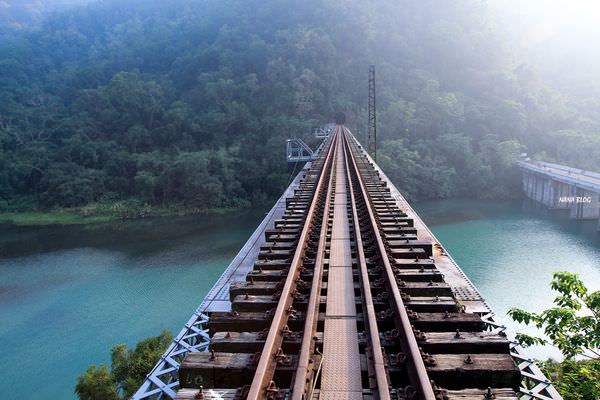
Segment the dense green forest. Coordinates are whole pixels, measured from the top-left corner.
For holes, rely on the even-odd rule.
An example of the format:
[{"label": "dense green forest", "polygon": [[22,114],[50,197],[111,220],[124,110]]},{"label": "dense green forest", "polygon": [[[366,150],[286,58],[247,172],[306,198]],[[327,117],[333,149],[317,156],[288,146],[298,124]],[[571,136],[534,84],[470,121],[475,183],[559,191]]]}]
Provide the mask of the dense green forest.
[{"label": "dense green forest", "polygon": [[518,195],[518,174],[511,165],[522,151],[592,170],[600,166],[600,100],[575,101],[545,84],[512,47],[505,44],[506,30],[487,2],[472,0],[445,2],[426,0],[355,2],[336,0],[220,0],[130,1],[122,2],[95,2],[50,16],[31,29],[3,29],[0,39],[0,212],[38,210],[130,201],[160,207],[177,205],[192,208],[238,207],[275,199],[291,177],[283,155],[285,138],[299,136],[308,139],[313,128],[329,121],[336,110],[346,111],[349,126],[363,140],[366,122],[367,74],[369,63],[377,66],[379,163],[410,199],[462,196],[499,198]]}]

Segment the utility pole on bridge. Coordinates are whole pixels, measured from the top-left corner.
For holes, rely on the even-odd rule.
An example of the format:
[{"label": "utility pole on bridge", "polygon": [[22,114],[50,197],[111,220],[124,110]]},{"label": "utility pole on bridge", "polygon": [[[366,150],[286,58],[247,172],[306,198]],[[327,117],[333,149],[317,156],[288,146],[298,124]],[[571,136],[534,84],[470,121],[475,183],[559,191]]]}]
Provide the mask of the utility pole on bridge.
[{"label": "utility pole on bridge", "polygon": [[376,102],[375,79],[375,66],[371,65],[369,68],[369,91],[368,114],[368,149],[370,153],[375,161],[377,160],[377,146],[376,123]]}]

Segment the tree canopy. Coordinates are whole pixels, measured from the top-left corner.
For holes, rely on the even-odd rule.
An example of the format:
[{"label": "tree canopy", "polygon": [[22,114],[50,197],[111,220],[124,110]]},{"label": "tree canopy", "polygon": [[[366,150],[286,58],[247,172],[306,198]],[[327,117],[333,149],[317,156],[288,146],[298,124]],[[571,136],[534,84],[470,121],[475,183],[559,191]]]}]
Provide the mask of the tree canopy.
[{"label": "tree canopy", "polygon": [[369,64],[377,65],[380,163],[408,198],[471,197],[506,197],[518,194],[517,175],[510,165],[522,150],[591,170],[600,166],[599,101],[575,102],[536,79],[536,70],[518,58],[505,41],[505,31],[486,2],[471,0],[449,2],[407,0],[378,2],[258,0],[132,0],[95,2],[47,17],[36,30],[3,30],[0,45],[0,210],[43,209],[132,200],[152,205],[180,205],[197,208],[236,207],[277,197],[289,179],[283,152],[286,137],[299,136],[308,140],[313,127],[331,121],[336,110],[346,111],[348,126],[362,138],[366,129],[367,72]]},{"label": "tree canopy", "polygon": [[81,374],[78,378],[75,392],[80,400],[110,400],[129,399],[134,394],[143,382],[146,376],[166,349],[173,339],[172,334],[165,330],[160,335],[141,340],[134,349],[128,349],[126,344],[120,344],[113,347],[111,351],[111,368],[109,372],[108,366],[103,364],[99,366],[91,365],[85,373]]}]

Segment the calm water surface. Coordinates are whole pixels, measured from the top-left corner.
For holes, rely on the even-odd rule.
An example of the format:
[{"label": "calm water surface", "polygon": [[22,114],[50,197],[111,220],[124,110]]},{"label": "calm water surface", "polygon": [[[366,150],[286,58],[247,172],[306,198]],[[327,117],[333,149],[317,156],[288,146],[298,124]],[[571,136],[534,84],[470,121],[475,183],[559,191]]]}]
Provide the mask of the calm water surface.
[{"label": "calm water surface", "polygon": [[[0,398],[41,399],[72,399],[77,374],[85,370],[89,364],[109,361],[109,350],[112,345],[123,342],[130,344],[166,329],[177,332],[263,217],[264,209],[234,215],[206,216],[112,223],[86,227],[20,228],[0,227],[0,371]],[[572,222],[564,215],[548,212],[522,202],[485,202],[450,200],[414,204],[416,209],[487,299],[501,319],[511,305],[538,311],[549,305],[554,296],[547,287],[553,271],[567,269],[580,273],[590,288],[600,289],[600,238],[594,223]],[[537,356],[554,355],[551,349],[537,349],[532,353]],[[520,328],[509,323],[513,331]]]},{"label": "calm water surface", "polygon": [[264,212],[254,211],[243,214],[132,221],[81,227],[41,228],[0,228],[0,377],[0,399],[72,399],[77,375],[86,369],[89,364],[109,363],[109,349],[118,342],[133,345],[139,340],[167,329],[177,333],[262,218]]},{"label": "calm water surface", "polygon": [[[513,333],[518,332],[534,333],[535,331],[512,322],[505,314],[510,307],[518,307],[533,311],[540,311],[552,305],[555,294],[549,287],[553,272],[565,270],[579,273],[591,291],[600,289],[600,234],[597,230],[597,221],[578,221],[570,220],[567,213],[560,211],[548,211],[529,201],[484,202],[480,201],[445,200],[415,204],[416,210],[486,299],[498,317]],[[543,358],[551,357],[560,358],[560,351],[547,346],[528,349],[528,354],[534,357]]]}]

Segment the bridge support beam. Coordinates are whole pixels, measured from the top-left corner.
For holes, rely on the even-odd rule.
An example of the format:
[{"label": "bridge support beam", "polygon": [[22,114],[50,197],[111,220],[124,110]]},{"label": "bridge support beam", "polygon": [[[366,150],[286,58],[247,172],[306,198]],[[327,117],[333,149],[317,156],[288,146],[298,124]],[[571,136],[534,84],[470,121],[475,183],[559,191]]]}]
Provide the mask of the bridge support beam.
[{"label": "bridge support beam", "polygon": [[596,219],[600,218],[600,197],[598,193],[593,192],[578,188],[574,188],[574,199],[568,199],[572,200],[570,208],[570,217],[577,220]]},{"label": "bridge support beam", "polygon": [[551,180],[553,188],[552,190],[553,202],[549,209],[558,210],[566,210],[570,208],[569,203],[563,200],[573,195],[572,194],[573,186],[557,181]]},{"label": "bridge support beam", "polygon": [[541,175],[533,173],[523,173],[523,188],[527,196],[535,201],[547,206],[547,207],[554,208],[559,203],[559,199],[557,195],[559,192],[556,188],[553,181],[550,179]]},{"label": "bridge support beam", "polygon": [[[533,200],[546,206],[551,210],[569,210],[570,217],[577,220],[600,219],[600,193],[588,190],[572,185],[552,179],[550,176],[539,173],[524,170],[522,183],[526,196]],[[600,230],[600,220],[597,228]]]}]

